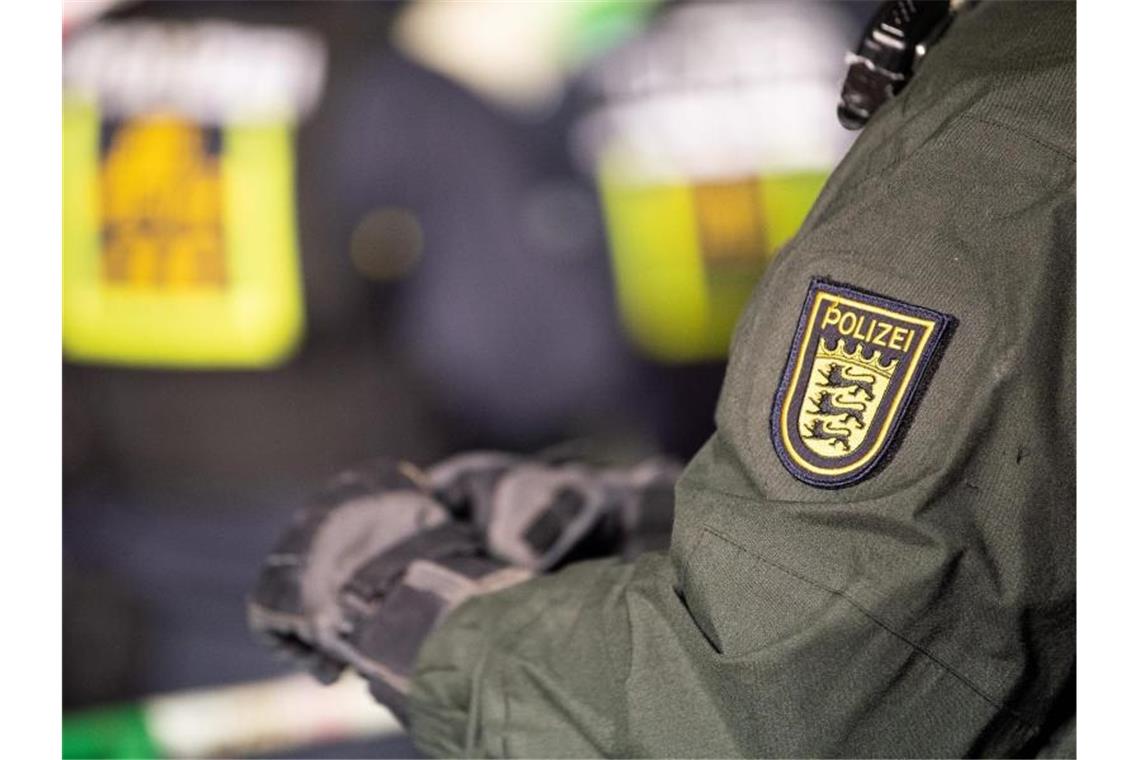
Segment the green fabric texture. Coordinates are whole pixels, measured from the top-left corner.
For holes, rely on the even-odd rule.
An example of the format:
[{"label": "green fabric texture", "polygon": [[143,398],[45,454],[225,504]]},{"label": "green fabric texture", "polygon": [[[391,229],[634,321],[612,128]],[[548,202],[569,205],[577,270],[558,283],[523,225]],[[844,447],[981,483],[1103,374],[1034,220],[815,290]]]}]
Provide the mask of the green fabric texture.
[{"label": "green fabric texture", "polygon": [[[421,651],[411,695],[410,729],[420,749],[437,756],[792,756],[1008,756],[1076,745],[1050,736],[1056,725],[1075,725],[1064,709],[1075,675],[1075,8],[1070,3],[984,3],[957,21],[901,96],[878,113],[828,183],[807,221],[764,276],[737,328],[713,437],[689,465],[679,484],[671,551],[627,563],[592,561],[465,604],[449,617]],[[769,417],[809,282],[816,275],[955,316],[959,323],[893,456],[873,477],[846,488],[827,491],[798,482],[780,463],[769,436]]]}]

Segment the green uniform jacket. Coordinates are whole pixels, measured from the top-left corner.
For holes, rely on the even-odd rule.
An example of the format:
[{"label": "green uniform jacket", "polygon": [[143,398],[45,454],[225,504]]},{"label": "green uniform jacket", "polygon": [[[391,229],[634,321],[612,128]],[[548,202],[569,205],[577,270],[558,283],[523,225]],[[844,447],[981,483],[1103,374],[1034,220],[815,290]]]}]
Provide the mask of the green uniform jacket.
[{"label": "green uniform jacket", "polygon": [[[718,431],[691,462],[679,484],[671,551],[629,562],[589,562],[462,605],[424,645],[412,689],[410,727],[417,745],[434,756],[969,756],[1037,753],[1064,716],[1075,677],[1075,8],[1067,3],[984,3],[957,21],[902,94],[878,113],[834,174],[801,230],[767,271],[738,325],[717,417]],[[958,323],[888,460],[870,477],[843,488],[818,488],[795,478],[777,455],[769,422],[811,281],[819,276],[954,317]],[[1068,742],[1053,751],[1075,752],[1075,725],[1069,721]]]}]

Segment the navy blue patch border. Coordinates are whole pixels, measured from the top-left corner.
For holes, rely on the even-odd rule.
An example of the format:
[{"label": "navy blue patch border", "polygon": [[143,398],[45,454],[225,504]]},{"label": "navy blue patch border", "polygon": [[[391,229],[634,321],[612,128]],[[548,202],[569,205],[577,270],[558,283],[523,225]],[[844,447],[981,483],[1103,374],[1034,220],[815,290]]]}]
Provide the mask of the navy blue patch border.
[{"label": "navy blue patch border", "polygon": [[[775,394],[771,408],[769,432],[777,455],[783,465],[796,479],[818,488],[837,489],[853,485],[877,474],[892,457],[902,440],[922,397],[959,322],[954,316],[894,299],[851,285],[834,281],[826,277],[818,276],[811,279],[788,355],[783,375]],[[897,416],[893,420],[880,449],[866,465],[840,478],[822,478],[799,467],[789,456],[783,445],[780,429],[780,409],[789,390],[801,342],[807,329],[812,302],[820,286],[826,286],[829,291],[882,308],[907,313],[933,321],[935,325],[926,348],[916,361],[914,379],[904,391]]]}]

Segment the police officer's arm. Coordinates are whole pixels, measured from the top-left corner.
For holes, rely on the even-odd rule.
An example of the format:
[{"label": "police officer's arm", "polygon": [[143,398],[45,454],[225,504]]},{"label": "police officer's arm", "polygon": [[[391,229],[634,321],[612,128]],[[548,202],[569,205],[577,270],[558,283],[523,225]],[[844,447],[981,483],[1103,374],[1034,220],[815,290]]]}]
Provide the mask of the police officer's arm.
[{"label": "police officer's arm", "polygon": [[[423,750],[440,755],[907,756],[1011,754],[1031,745],[1074,670],[1074,11],[1066,4],[984,4],[956,24],[900,98],[878,114],[832,179],[802,230],[765,276],[739,326],[717,418],[719,431],[691,463],[679,484],[672,551],[630,563],[589,562],[460,606],[420,652],[411,694],[411,731]],[[864,346],[863,360],[816,362],[820,344],[834,352],[838,335]],[[819,411],[827,387],[831,403],[859,410],[864,419]],[[865,362],[880,349],[878,375]]]}]

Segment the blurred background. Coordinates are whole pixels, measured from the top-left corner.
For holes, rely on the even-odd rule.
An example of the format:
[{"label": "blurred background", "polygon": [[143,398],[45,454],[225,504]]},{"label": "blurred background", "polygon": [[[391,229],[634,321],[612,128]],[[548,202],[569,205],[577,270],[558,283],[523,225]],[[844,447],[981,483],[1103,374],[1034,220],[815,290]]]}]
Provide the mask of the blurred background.
[{"label": "blurred background", "polygon": [[876,2],[730,2],[115,2],[64,2],[63,435],[63,753],[71,757],[259,756],[410,757],[416,752],[388,715],[352,679],[323,689],[273,658],[247,634],[243,599],[271,542],[306,493],[341,468],[383,454],[427,465],[459,450],[489,448],[620,461],[658,452],[689,458],[713,431],[713,414],[734,324],[755,282],[798,227],[851,139],[834,118],[844,57]]}]

